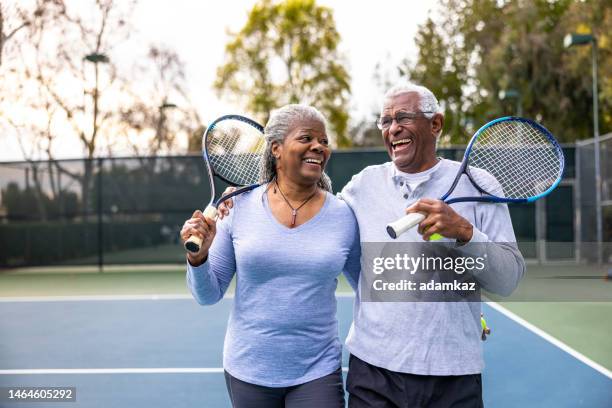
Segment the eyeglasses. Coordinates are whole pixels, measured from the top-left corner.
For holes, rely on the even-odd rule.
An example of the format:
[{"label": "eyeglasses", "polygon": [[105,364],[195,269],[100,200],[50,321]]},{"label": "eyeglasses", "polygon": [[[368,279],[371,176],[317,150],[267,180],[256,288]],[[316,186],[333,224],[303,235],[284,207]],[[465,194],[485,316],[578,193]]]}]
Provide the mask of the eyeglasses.
[{"label": "eyeglasses", "polygon": [[400,112],[396,113],[395,117],[389,116],[384,116],[379,118],[376,122],[377,127],[382,130],[390,128],[394,120],[400,125],[408,125],[413,123],[417,118],[424,117],[424,114],[433,113],[436,112],[427,111],[423,112]]}]

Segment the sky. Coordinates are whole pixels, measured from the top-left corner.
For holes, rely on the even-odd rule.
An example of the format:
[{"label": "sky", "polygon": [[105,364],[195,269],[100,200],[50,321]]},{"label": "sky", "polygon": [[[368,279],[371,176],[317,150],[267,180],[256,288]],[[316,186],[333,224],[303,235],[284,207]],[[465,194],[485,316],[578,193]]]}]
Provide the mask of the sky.
[{"label": "sky", "polygon": [[[224,48],[229,39],[226,30],[236,32],[244,25],[249,11],[256,2],[252,0],[205,1],[175,0],[170,8],[166,1],[149,1],[141,3],[136,11],[135,25],[147,39],[174,47],[187,64],[187,75],[190,81],[194,99],[204,119],[211,113],[227,113],[214,108],[220,101],[211,89],[217,67],[224,62]],[[318,4],[328,6],[333,10],[338,31],[341,37],[340,50],[347,56],[352,82],[351,112],[364,114],[378,105],[377,96],[380,92],[375,86],[372,79],[377,62],[390,61],[394,67],[405,57],[415,57],[416,49],[413,39],[419,25],[426,20],[429,10],[435,7],[435,1],[405,1],[379,0],[375,2],[356,2],[337,0],[318,0]]]},{"label": "sky", "polygon": [[[192,0],[145,0],[137,5],[131,23],[140,38],[148,43],[163,44],[176,50],[184,62],[190,96],[205,124],[225,113],[242,113],[239,107],[233,106],[218,98],[212,88],[217,67],[224,63],[224,48],[229,39],[228,31],[238,32],[246,21],[248,13],[257,0],[196,1]],[[436,0],[408,1],[378,0],[374,2],[356,2],[337,0],[317,0],[317,4],[329,6],[333,11],[337,29],[341,37],[340,50],[347,58],[349,72],[352,78],[352,94],[349,107],[351,120],[354,123],[378,110],[382,90],[377,87],[373,79],[376,63],[385,64],[385,71],[392,72],[402,59],[416,57],[414,37],[419,26],[436,7]],[[0,160],[21,160],[21,154],[14,140],[0,137]],[[66,144],[55,158],[82,157],[78,143]]]}]

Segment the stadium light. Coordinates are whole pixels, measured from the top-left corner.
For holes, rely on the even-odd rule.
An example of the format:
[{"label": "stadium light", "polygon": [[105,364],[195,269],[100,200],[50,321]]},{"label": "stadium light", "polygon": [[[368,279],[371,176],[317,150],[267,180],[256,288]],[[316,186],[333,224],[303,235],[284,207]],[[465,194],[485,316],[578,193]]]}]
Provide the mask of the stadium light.
[{"label": "stadium light", "polygon": [[513,89],[506,89],[499,91],[498,96],[500,100],[512,99],[516,99],[517,103],[516,110],[516,115],[520,117],[523,115],[522,98],[520,91]]},{"label": "stadium light", "polygon": [[565,36],[563,42],[565,49],[575,45],[583,45],[588,44],[595,41],[595,37],[590,34],[586,34],[582,35],[580,34],[570,33]]},{"label": "stadium light", "polygon": [[99,53],[92,53],[85,56],[84,59],[95,64],[100,63],[108,63],[109,59],[107,55]]},{"label": "stadium light", "polygon": [[591,34],[580,34],[570,33],[565,36],[563,43],[565,48],[590,44],[592,48],[592,80],[593,88],[592,92],[593,98],[593,126],[595,179],[596,207],[596,229],[598,252],[597,256],[599,265],[602,261],[602,246],[603,235],[602,226],[601,185],[600,162],[599,130],[598,117],[598,81],[597,44],[597,40],[595,36]]}]

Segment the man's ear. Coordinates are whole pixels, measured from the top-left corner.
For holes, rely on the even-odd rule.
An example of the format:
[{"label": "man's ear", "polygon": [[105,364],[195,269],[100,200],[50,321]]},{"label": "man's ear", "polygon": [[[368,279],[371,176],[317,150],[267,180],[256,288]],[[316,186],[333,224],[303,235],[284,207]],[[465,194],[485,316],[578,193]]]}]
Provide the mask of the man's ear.
[{"label": "man's ear", "polygon": [[439,113],[436,113],[432,118],[432,131],[433,135],[437,137],[441,134],[444,124],[444,118],[443,114]]}]

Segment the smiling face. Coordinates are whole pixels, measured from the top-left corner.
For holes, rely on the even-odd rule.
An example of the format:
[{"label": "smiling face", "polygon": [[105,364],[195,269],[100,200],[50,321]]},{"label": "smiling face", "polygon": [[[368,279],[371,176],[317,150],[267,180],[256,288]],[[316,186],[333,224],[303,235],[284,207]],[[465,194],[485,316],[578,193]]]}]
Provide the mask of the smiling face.
[{"label": "smiling face", "polygon": [[307,119],[300,121],[296,121],[291,127],[282,144],[276,142],[272,147],[272,153],[277,158],[277,174],[290,180],[300,185],[309,186],[317,183],[321,177],[326,164],[331,154],[326,133],[325,126],[317,120]]},{"label": "smiling face", "polygon": [[435,151],[436,145],[436,139],[442,128],[444,117],[440,114],[436,114],[430,119],[421,114],[419,93],[414,92],[408,92],[391,97],[385,101],[381,117],[387,117],[396,118],[398,114],[407,113],[417,113],[413,119],[404,121],[407,123],[400,124],[394,119],[388,128],[382,130],[383,139],[389,155],[398,169],[407,173],[415,173],[424,171],[434,166],[437,162]]}]

